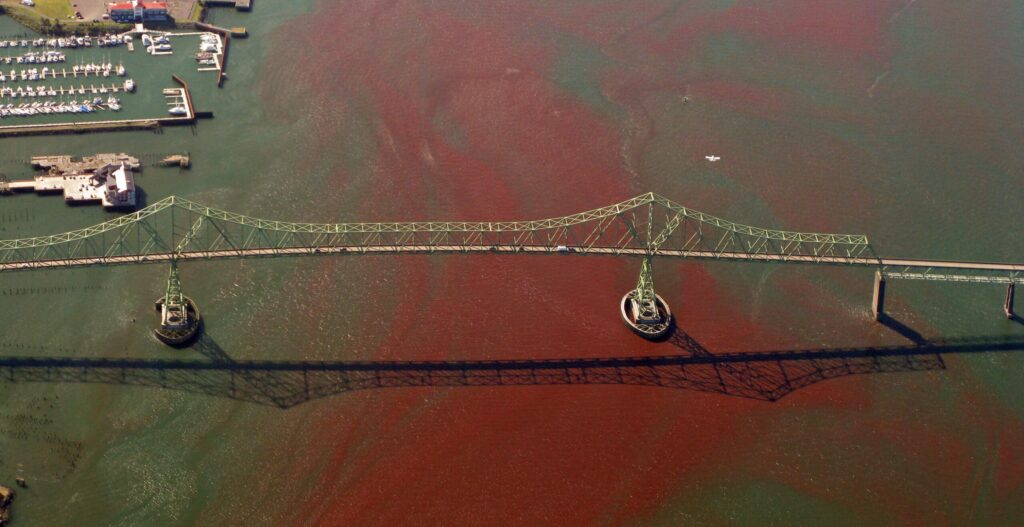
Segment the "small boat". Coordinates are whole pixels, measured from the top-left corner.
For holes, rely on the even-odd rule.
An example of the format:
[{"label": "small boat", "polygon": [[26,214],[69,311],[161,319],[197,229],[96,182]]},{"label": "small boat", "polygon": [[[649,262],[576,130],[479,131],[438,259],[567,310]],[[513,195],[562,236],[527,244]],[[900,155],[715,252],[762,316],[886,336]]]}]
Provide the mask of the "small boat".
[{"label": "small boat", "polygon": [[168,111],[171,115],[180,116],[184,116],[188,113],[187,109],[183,106],[178,106],[170,107]]},{"label": "small boat", "polygon": [[110,110],[115,111],[120,111],[121,107],[120,101],[114,96],[110,96],[107,100],[107,105]]},{"label": "small boat", "polygon": [[129,78],[124,83],[124,87],[125,91],[130,92],[134,92],[136,85],[134,80]]},{"label": "small boat", "polygon": [[122,63],[117,66],[116,74],[119,76],[125,76],[126,74],[126,70]]}]

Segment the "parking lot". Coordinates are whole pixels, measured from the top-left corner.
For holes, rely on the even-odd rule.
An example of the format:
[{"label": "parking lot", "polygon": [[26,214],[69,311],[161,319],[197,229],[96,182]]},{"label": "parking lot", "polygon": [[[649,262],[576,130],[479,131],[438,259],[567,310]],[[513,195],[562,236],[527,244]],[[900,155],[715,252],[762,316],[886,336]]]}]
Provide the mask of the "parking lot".
[{"label": "parking lot", "polygon": [[[69,0],[72,4],[72,10],[81,12],[85,20],[101,20],[106,11],[107,4],[113,0]],[[196,0],[163,0],[168,6],[170,14],[174,19],[179,20],[187,19]]]}]

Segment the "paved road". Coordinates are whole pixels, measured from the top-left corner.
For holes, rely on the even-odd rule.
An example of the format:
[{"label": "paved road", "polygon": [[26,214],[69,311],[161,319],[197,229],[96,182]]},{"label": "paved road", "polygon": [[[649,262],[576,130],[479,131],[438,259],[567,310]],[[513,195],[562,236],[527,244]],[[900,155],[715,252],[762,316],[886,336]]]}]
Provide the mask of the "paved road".
[{"label": "paved road", "polygon": [[[178,254],[169,253],[42,260],[0,263],[0,271],[77,267],[97,265],[141,264],[167,262],[175,258],[180,260],[315,255],[344,254],[390,254],[403,253],[422,254],[445,253],[525,253],[571,255],[644,256],[644,249],[605,247],[567,247],[563,249],[547,246],[538,246],[383,245],[379,246],[329,247],[311,247],[201,251],[191,251]],[[980,281],[1024,284],[1024,264],[981,262],[967,262],[859,257],[831,257],[804,255],[780,255],[658,249],[656,256],[746,262],[818,264],[877,268],[881,265],[898,274],[893,278],[932,280],[967,281]],[[972,280],[971,272],[985,273],[985,280]],[[993,274],[1002,275],[992,279]]]}]

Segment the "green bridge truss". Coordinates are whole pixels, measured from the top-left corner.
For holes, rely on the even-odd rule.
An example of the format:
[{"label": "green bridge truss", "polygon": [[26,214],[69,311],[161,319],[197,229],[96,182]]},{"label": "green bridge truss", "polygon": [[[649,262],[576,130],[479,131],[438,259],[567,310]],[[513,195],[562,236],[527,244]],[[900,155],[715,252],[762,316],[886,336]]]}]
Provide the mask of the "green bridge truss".
[{"label": "green bridge truss", "polygon": [[881,272],[884,278],[1002,283],[1024,283],[1024,264],[981,263],[879,258],[864,235],[793,232],[748,226],[690,209],[651,192],[619,203],[566,216],[531,221],[471,222],[303,223],[268,220],[208,207],[179,197],[168,197],[137,211],[97,225],[52,235],[0,241],[0,271],[103,265],[138,264],[202,259],[339,254],[482,252],[688,258],[775,263],[800,263],[869,267]]},{"label": "green bridge truss", "polygon": [[873,311],[877,319],[882,315],[886,280],[899,279],[1008,284],[1005,314],[1013,319],[1013,285],[1024,282],[1024,264],[879,258],[864,235],[793,232],[743,225],[687,208],[651,192],[619,203],[566,216],[530,221],[480,222],[451,221],[366,223],[303,223],[268,220],[212,208],[178,197],[171,196],[130,214],[92,226],[49,236],[0,240],[0,271],[159,263],[171,264],[165,298],[181,302],[184,298],[176,267],[187,260],[351,254],[400,254],[465,253],[631,256],[641,261],[638,285],[623,297],[622,314],[628,326],[646,338],[661,338],[671,327],[671,313],[654,291],[653,260],[657,258],[682,258],[782,264],[814,264],[871,268],[876,274]]}]

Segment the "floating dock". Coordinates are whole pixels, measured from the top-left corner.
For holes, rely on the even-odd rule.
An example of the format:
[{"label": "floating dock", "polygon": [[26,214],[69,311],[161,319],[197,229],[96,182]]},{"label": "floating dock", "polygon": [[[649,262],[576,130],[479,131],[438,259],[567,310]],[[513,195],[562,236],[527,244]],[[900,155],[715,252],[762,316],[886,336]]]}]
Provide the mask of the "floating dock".
[{"label": "floating dock", "polygon": [[[59,70],[47,68],[46,72],[36,71],[37,78],[29,78],[27,73],[23,76],[19,70],[13,76],[8,71],[6,76],[9,80],[1,82],[8,82],[29,81],[34,82],[49,79],[63,78],[94,77],[106,77],[106,78],[124,75],[117,75],[116,70],[95,69],[85,70],[79,70],[63,68]],[[0,74],[5,73],[0,70]]]},{"label": "floating dock", "polygon": [[[70,95],[89,95],[121,93],[126,92],[123,85],[112,84],[108,85],[100,84],[98,87],[91,84],[87,87],[81,84],[78,88],[72,87],[52,87],[40,86],[40,90],[19,90],[11,91],[8,89],[0,89],[0,98],[24,98],[46,97]],[[53,95],[47,94],[52,89]],[[35,94],[46,94],[44,95],[33,95]]]},{"label": "floating dock", "polygon": [[202,22],[198,22],[194,25],[198,29],[217,34],[222,38],[222,49],[218,63],[218,87],[222,87],[224,79],[225,79],[230,41],[233,33],[230,30]]},{"label": "floating dock", "polygon": [[95,121],[18,125],[0,126],[0,138],[14,136],[101,132],[106,131],[155,129],[164,126],[193,124],[196,119],[196,115],[187,83],[175,74],[171,77],[182,87],[169,89],[174,90],[186,109],[186,116],[121,120]]}]

